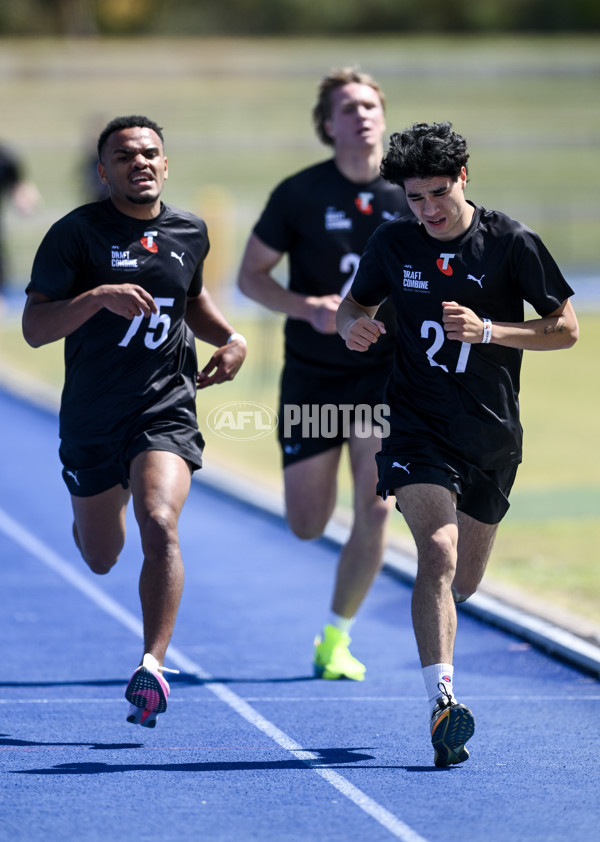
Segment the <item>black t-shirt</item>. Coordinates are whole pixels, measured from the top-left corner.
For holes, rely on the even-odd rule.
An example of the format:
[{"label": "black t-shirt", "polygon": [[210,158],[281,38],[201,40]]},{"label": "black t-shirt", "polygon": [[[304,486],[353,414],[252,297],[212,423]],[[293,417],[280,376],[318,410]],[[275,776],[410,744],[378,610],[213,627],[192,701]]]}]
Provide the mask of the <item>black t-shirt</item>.
[{"label": "black t-shirt", "polygon": [[[276,187],[254,229],[254,233],[268,246],[279,252],[287,252],[289,259],[289,289],[301,294],[320,296],[332,294],[345,295],[353,280],[361,255],[370,236],[382,222],[410,213],[403,190],[379,178],[363,185],[351,182],[341,174],[331,159],[306,169],[286,179]],[[393,335],[360,358],[348,350],[338,334],[327,335],[319,333],[303,320],[287,318],[285,332],[287,358],[332,371],[344,371],[391,363],[393,352]],[[393,334],[393,311],[384,309],[379,317],[390,323]]]},{"label": "black t-shirt", "polygon": [[493,469],[521,460],[522,440],[518,400],[522,351],[494,344],[469,344],[447,339],[442,324],[442,301],[454,301],[473,310],[480,317],[502,322],[523,322],[525,300],[543,317],[557,309],[573,292],[539,237],[528,228],[501,213],[476,207],[471,225],[462,236],[449,242],[432,239],[415,219],[392,222],[381,227],[368,243],[352,288],[352,296],[363,306],[374,306],[389,294],[396,312],[398,335],[392,380],[388,383],[387,400],[391,408],[392,443],[395,431],[423,436],[445,446],[483,469]]},{"label": "black t-shirt", "polygon": [[120,213],[108,199],[78,208],[54,224],[44,238],[35,257],[28,291],[40,291],[54,300],[69,299],[103,284],[135,283],[150,292],[160,311],[146,318],[139,316],[130,321],[103,308],[65,339],[65,383],[61,402],[60,431],[62,439],[89,444],[125,436],[128,427],[139,423],[140,419],[166,413],[179,402],[187,403],[195,394],[195,374],[197,367],[194,338],[184,320],[188,298],[200,294],[202,287],[202,268],[209,246],[205,222],[193,215],[163,204],[159,216],[150,220],[139,220]]}]

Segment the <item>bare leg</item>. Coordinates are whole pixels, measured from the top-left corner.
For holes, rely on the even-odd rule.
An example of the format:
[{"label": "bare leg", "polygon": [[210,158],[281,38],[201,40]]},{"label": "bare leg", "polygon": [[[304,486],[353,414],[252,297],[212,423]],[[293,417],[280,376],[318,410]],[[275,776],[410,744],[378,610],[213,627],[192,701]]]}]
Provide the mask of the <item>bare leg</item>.
[{"label": "bare leg", "polygon": [[126,511],[131,492],[118,485],[102,493],[89,497],[71,497],[74,516],[73,531],[74,540],[85,561],[93,572],[99,574],[106,574],[116,563],[125,541],[125,521]]},{"label": "bare leg", "polygon": [[440,680],[440,670],[452,670],[457,621],[452,591],[453,582],[459,588],[475,589],[483,573],[496,529],[456,514],[454,494],[443,487],[430,484],[415,484],[396,489],[395,494],[417,545],[418,569],[413,593],[412,617],[431,713],[431,736],[435,765],[443,767],[464,762],[470,756],[465,744],[473,734],[474,722],[471,710],[456,702],[452,691],[453,676]]},{"label": "bare leg", "polygon": [[[352,529],[347,543],[342,549],[336,575],[332,606],[334,612],[346,618],[354,617],[380,568],[389,506],[375,494],[377,479],[375,454],[380,447],[380,440],[374,437],[361,439],[353,436],[349,444],[354,491],[354,516]],[[284,473],[288,524],[299,538],[312,539],[322,534],[335,508],[337,492],[337,476],[342,448],[334,448],[288,466]]]},{"label": "bare leg", "polygon": [[178,519],[190,489],[191,473],[187,463],[178,455],[163,451],[147,451],[136,457],[131,464],[131,482],[135,514],[139,526],[144,558],[139,584],[139,590],[142,609],[144,634],[144,652],[150,653],[162,664],[172,634],[183,589],[184,571],[180,548],[178,530]]},{"label": "bare leg", "polygon": [[375,456],[381,445],[380,439],[373,437],[366,439],[353,436],[349,443],[350,459],[353,479],[354,501],[354,518],[350,536],[342,550],[337,570],[332,605],[332,610],[337,614],[347,618],[354,617],[367,594],[380,568],[384,549],[386,525],[390,507],[388,503],[376,495],[377,475]]},{"label": "bare leg", "polygon": [[422,667],[438,663],[452,663],[456,628],[456,612],[451,590],[457,563],[458,525],[453,496],[451,492],[439,486],[427,484],[415,484],[396,489],[395,493],[403,514],[415,540],[418,556],[418,571],[413,591],[412,606],[413,625]]},{"label": "bare leg", "polygon": [[499,524],[488,524],[480,522],[461,512],[458,512],[458,525],[459,531],[457,567],[453,583],[453,587],[456,601],[464,601],[476,591],[483,577],[491,552]]},{"label": "bare leg", "polygon": [[337,496],[337,476],[342,448],[337,447],[291,464],[284,469],[286,515],[289,526],[297,537],[306,540],[317,538],[322,534],[334,510]]}]

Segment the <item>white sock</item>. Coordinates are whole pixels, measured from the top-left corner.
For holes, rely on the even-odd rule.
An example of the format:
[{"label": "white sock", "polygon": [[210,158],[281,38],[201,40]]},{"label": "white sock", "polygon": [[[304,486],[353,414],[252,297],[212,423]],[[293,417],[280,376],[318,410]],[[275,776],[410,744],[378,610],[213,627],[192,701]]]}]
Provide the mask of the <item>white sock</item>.
[{"label": "white sock", "polygon": [[343,633],[349,634],[349,632],[353,624],[354,624],[355,618],[346,618],[331,611],[329,617],[328,624],[333,626],[340,630]]},{"label": "white sock", "polygon": [[146,653],[143,658],[142,665],[147,668],[155,672],[159,670],[159,664],[156,658],[150,653]]},{"label": "white sock", "polygon": [[442,663],[428,666],[422,669],[423,678],[424,680],[431,714],[439,697],[443,694],[438,685],[442,683],[452,698],[454,698],[453,687],[453,680],[454,670],[453,665]]}]

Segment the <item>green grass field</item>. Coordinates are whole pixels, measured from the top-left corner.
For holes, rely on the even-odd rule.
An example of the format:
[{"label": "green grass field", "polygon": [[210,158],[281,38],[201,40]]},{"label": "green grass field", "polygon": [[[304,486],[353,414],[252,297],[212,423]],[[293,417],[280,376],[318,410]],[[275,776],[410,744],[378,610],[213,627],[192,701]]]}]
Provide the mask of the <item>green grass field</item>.
[{"label": "green grass field", "polygon": [[[388,98],[387,120],[390,133],[418,120],[450,120],[468,138],[471,149],[469,196],[479,203],[504,210],[538,230],[569,277],[598,273],[598,242],[600,178],[597,143],[600,131],[600,38],[453,38],[375,38],[363,40],[161,41],[4,41],[0,55],[0,139],[19,150],[43,197],[43,208],[26,220],[7,210],[6,231],[14,286],[24,287],[36,247],[51,222],[81,202],[77,169],[89,134],[117,113],[146,113],[165,127],[170,174],[165,200],[200,213],[208,222],[213,246],[207,266],[207,283],[236,326],[250,338],[248,361],[238,381],[199,395],[199,416],[207,441],[206,459],[280,488],[279,454],[274,435],[250,442],[223,440],[202,424],[212,408],[230,401],[260,401],[276,409],[282,320],[240,300],[234,291],[235,274],[245,239],[270,190],[280,178],[330,154],[315,139],[309,118],[319,78],[333,66],[356,64],[380,79]],[[525,455],[512,497],[513,505],[500,531],[488,574],[598,623],[600,584],[597,549],[600,544],[600,458],[595,447],[600,405],[596,368],[600,353],[600,315],[588,310],[581,315],[581,340],[570,352],[525,355],[522,395]],[[23,343],[17,323],[8,320],[0,329],[0,362],[59,388],[62,378],[62,350],[59,344],[35,352]],[[343,506],[349,505],[347,474],[344,470],[340,499]],[[393,533],[408,536],[400,515],[395,515]]]}]

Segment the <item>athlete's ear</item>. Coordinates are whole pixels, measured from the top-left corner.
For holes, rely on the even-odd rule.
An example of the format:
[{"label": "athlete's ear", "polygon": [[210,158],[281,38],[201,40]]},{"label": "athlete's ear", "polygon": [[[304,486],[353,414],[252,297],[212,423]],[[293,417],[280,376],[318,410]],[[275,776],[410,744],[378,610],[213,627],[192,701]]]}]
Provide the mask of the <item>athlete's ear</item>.
[{"label": "athlete's ear", "polygon": [[334,139],[334,135],[332,130],[334,125],[330,119],[326,119],[323,123],[323,127],[326,134],[333,142]]},{"label": "athlete's ear", "polygon": [[463,190],[466,186],[467,182],[467,172],[465,167],[463,166],[461,169],[459,176],[459,180],[461,181],[461,186]]},{"label": "athlete's ear", "polygon": [[103,184],[107,184],[109,183],[105,168],[103,164],[100,161],[97,165],[97,171],[100,179]]},{"label": "athlete's ear", "polygon": [[168,177],[168,165],[167,158],[165,155],[164,160],[164,179],[166,180]]}]

